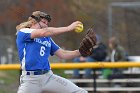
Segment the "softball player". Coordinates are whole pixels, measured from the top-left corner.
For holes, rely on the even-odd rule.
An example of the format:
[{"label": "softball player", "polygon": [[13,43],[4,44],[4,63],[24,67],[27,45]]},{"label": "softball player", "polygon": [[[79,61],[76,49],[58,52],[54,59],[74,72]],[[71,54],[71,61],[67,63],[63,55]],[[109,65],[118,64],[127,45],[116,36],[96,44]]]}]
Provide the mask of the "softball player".
[{"label": "softball player", "polygon": [[82,23],[78,21],[77,21],[66,27],[57,27],[59,28],[52,27],[48,27],[48,24],[51,20],[51,16],[43,12],[37,11],[36,11],[32,13],[32,15],[28,18],[27,22],[24,22],[20,24],[16,27],[17,31],[17,38],[16,40],[18,51],[19,56],[22,70],[22,74],[20,77],[20,85],[17,93],[40,93],[44,91],[50,92],[53,93],[87,93],[87,91],[81,88],[80,88],[68,80],[59,76],[55,75],[51,70],[48,58],[49,58],[50,54],[51,56],[55,55],[61,58],[66,59],[70,59],[76,57],[78,57],[80,54],[78,50],[70,51],[64,50],[59,47],[52,39],[50,36],[51,36],[74,30],[78,24]]}]

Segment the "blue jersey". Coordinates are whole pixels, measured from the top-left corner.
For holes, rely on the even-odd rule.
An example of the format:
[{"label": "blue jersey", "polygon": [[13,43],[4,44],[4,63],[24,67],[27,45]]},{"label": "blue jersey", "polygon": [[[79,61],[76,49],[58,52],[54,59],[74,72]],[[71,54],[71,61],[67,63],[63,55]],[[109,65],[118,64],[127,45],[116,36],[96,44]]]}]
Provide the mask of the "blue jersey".
[{"label": "blue jersey", "polygon": [[48,57],[51,55],[55,55],[54,54],[59,48],[60,47],[56,44],[55,43],[51,38],[52,37],[44,37],[31,39],[31,32],[35,29],[24,28],[19,31],[18,30],[16,42],[17,44],[18,52],[19,56],[22,69],[23,70],[29,71],[40,70],[50,70],[50,66]]}]

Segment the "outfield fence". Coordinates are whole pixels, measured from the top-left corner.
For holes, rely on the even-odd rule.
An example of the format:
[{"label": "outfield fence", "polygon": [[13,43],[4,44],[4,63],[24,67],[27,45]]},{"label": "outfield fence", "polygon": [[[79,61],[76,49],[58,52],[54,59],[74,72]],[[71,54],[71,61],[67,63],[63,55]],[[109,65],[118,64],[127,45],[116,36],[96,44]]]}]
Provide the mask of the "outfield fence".
[{"label": "outfield fence", "polygon": [[[92,69],[101,68],[123,68],[136,67],[140,67],[140,62],[96,62],[90,63],[92,62],[77,63],[73,63],[67,62],[69,63],[51,63],[51,68],[54,69],[69,69],[82,68],[80,69],[85,68],[94,68]],[[0,66],[0,70],[20,70],[20,64],[1,64]]]}]

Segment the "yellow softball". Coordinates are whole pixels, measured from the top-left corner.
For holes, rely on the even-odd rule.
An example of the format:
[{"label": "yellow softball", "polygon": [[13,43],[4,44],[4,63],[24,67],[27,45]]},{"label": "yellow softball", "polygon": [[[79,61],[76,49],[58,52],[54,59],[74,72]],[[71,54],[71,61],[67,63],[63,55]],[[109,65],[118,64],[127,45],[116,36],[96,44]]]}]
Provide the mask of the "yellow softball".
[{"label": "yellow softball", "polygon": [[83,31],[83,24],[77,24],[79,25],[75,28],[75,32],[79,33]]}]

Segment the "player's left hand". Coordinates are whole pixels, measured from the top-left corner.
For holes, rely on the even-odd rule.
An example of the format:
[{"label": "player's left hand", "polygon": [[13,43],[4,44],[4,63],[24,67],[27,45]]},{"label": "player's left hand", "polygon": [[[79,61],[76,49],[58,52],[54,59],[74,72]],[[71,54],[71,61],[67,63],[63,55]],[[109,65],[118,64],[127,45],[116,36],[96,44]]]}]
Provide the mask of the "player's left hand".
[{"label": "player's left hand", "polygon": [[84,37],[80,44],[79,51],[81,55],[81,56],[86,57],[91,55],[95,46],[96,46],[96,36],[94,30],[93,32],[93,28],[89,28],[91,29],[88,29],[86,36]]}]

